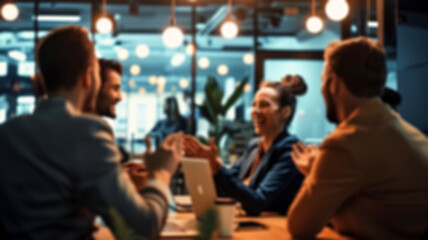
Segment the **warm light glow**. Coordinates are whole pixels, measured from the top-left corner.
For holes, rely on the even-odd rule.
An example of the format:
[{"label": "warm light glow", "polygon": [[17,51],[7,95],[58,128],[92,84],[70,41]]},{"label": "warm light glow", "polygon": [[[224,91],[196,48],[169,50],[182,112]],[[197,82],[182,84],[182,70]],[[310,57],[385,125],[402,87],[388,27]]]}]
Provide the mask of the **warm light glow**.
[{"label": "warm light glow", "polygon": [[175,26],[168,26],[164,31],[162,35],[162,40],[165,46],[166,46],[169,48],[176,48],[182,45],[184,38],[184,36],[182,30]]},{"label": "warm light glow", "polygon": [[226,20],[222,25],[220,31],[222,36],[227,39],[232,39],[236,37],[238,33],[238,26],[234,21],[230,20]]},{"label": "warm light glow", "polygon": [[306,22],[306,28],[310,33],[315,34],[319,33],[323,30],[324,26],[324,24],[321,18],[317,16],[312,16],[308,18]]},{"label": "warm light glow", "polygon": [[208,58],[206,57],[201,57],[200,59],[199,57],[198,64],[199,68],[203,69],[207,69],[210,65],[210,62]]},{"label": "warm light glow", "polygon": [[19,10],[17,6],[15,4],[11,3],[5,3],[1,9],[1,14],[2,18],[6,21],[14,21],[18,18],[19,14]]},{"label": "warm light glow", "polygon": [[118,50],[117,55],[118,59],[120,60],[124,60],[128,59],[129,55],[129,51],[126,49],[122,48]]},{"label": "warm light glow", "polygon": [[140,88],[138,92],[140,93],[138,94],[145,94],[146,92],[145,88]]},{"label": "warm light glow", "polygon": [[250,65],[254,63],[254,55],[251,53],[247,53],[245,54],[244,54],[243,58],[243,62],[248,65]]},{"label": "warm light glow", "polygon": [[171,65],[173,65],[175,67],[180,66],[185,60],[185,54],[181,53],[178,53],[174,55],[171,60]]},{"label": "warm light glow", "polygon": [[132,79],[131,78],[128,82],[128,86],[132,88],[135,86],[135,81]]},{"label": "warm light glow", "polygon": [[227,66],[224,64],[222,64],[218,66],[217,71],[219,75],[223,76],[227,74],[228,74],[229,70]]},{"label": "warm light glow", "polygon": [[151,85],[153,85],[157,84],[157,77],[155,75],[151,75],[148,80]]},{"label": "warm light glow", "polygon": [[130,74],[135,76],[136,75],[140,74],[141,70],[140,66],[136,64],[133,64],[130,68]]},{"label": "warm light glow", "polygon": [[184,89],[186,89],[189,85],[189,80],[186,78],[182,78],[181,80],[180,78],[179,86]]},{"label": "warm light glow", "polygon": [[157,79],[157,84],[160,85],[165,85],[166,83],[166,78],[163,76],[159,76]]},{"label": "warm light glow", "polygon": [[150,53],[150,50],[148,46],[144,44],[141,44],[137,46],[135,52],[136,56],[143,59],[144,58],[148,57]]},{"label": "warm light glow", "polygon": [[195,48],[194,44],[188,44],[186,47],[186,52],[188,55],[192,55],[194,54],[196,49]]},{"label": "warm light glow", "polygon": [[250,92],[251,90],[251,85],[247,83],[244,87],[244,92]]},{"label": "warm light glow", "polygon": [[97,32],[101,33],[102,34],[106,34],[112,32],[113,28],[113,24],[111,20],[112,19],[110,19],[106,17],[101,17],[97,20],[96,24],[96,28]]},{"label": "warm light glow", "polygon": [[326,13],[330,20],[331,19],[333,21],[340,21],[342,20],[348,15],[349,11],[349,6],[346,0],[329,0],[326,5],[325,10]]}]

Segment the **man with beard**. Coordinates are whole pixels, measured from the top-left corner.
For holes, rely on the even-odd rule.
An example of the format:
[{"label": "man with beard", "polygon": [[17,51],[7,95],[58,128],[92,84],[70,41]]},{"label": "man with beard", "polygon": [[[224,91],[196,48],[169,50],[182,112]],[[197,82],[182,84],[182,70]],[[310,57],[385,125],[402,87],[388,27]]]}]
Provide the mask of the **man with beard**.
[{"label": "man with beard", "polygon": [[75,26],[56,28],[38,43],[36,57],[43,79],[48,99],[42,100],[33,115],[14,118],[0,126],[0,194],[1,198],[0,211],[0,223],[11,239],[92,239],[94,215],[99,214],[112,229],[120,231],[114,223],[120,223],[123,232],[123,225],[133,229],[133,233],[146,239],[157,239],[168,212],[168,187],[179,162],[181,153],[181,134],[171,135],[155,153],[146,155],[146,165],[151,179],[141,191],[137,190],[127,175],[119,165],[120,154],[114,142],[111,129],[100,117],[82,112],[94,111],[96,99],[100,85],[98,61],[95,56],[93,43],[88,38],[89,33],[86,29]]},{"label": "man with beard", "polygon": [[116,104],[122,100],[121,89],[121,77],[123,69],[121,64],[118,62],[113,60],[99,59],[101,82],[100,92],[98,96],[96,108],[96,112],[97,114],[115,119],[116,117]]},{"label": "man with beard", "polygon": [[386,59],[383,49],[372,41],[360,36],[360,38],[331,43],[324,52],[325,64],[322,77],[322,91],[327,109],[328,120],[339,125],[325,140],[318,149],[297,144],[293,148],[292,157],[296,165],[306,178],[288,213],[288,227],[291,234],[296,237],[314,237],[329,221],[340,234],[367,239],[421,239],[428,226],[428,140],[420,131],[405,121],[380,99],[386,79]]}]

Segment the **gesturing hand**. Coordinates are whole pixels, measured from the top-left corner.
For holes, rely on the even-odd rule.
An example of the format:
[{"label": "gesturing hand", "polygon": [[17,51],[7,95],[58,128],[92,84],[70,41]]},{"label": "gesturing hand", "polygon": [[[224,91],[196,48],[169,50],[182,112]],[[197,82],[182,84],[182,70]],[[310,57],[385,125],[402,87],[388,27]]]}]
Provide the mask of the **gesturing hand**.
[{"label": "gesturing hand", "polygon": [[147,181],[148,179],[148,173],[144,163],[138,162],[127,162],[123,164],[122,165],[123,169],[128,173],[132,181],[138,190],[141,190]]},{"label": "gesturing hand", "polygon": [[179,163],[181,160],[183,145],[182,147],[183,135],[181,132],[179,133],[172,134],[165,139],[157,150],[153,153],[147,152],[145,158],[145,163],[150,175],[153,177],[159,172],[163,179],[168,178],[168,184],[171,177],[175,172]]},{"label": "gesturing hand", "polygon": [[317,146],[313,145],[309,145],[305,146],[300,141],[292,146],[293,151],[291,154],[291,156],[297,168],[302,174],[306,176],[310,171],[312,167],[313,162],[317,155],[319,150]]},{"label": "gesturing hand", "polygon": [[217,148],[215,144],[214,138],[210,138],[210,146],[206,146],[199,142],[195,137],[188,135],[187,134],[184,138],[184,143],[185,155],[190,157],[194,157],[208,159],[212,172],[215,173],[218,171],[223,164],[220,158],[218,157],[217,152]]}]

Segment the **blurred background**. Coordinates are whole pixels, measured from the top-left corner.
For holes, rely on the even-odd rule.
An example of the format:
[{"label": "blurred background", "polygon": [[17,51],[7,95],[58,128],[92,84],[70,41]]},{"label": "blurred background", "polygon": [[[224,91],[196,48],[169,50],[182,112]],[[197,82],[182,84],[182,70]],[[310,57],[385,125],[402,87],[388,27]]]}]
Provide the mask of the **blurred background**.
[{"label": "blurred background", "polygon": [[[420,105],[428,100],[425,92],[428,88],[427,73],[427,7],[425,1],[369,0],[241,0],[230,1],[178,0],[174,9],[174,1],[156,0],[107,0],[104,4],[102,0],[72,1],[17,1],[2,1],[2,4],[14,3],[19,11],[17,18],[9,21],[8,16],[14,13],[8,10],[0,21],[0,124],[13,116],[32,113],[36,103],[33,80],[36,69],[34,57],[34,47],[38,40],[55,27],[73,24],[91,29],[90,37],[95,41],[97,57],[121,61],[124,67],[122,78],[122,100],[117,107],[117,119],[109,120],[114,130],[117,143],[133,154],[140,154],[144,149],[143,139],[158,121],[165,118],[163,108],[165,98],[176,96],[181,115],[187,119],[192,134],[205,138],[209,137],[210,124],[197,106],[205,101],[204,87],[208,77],[214,77],[224,94],[223,102],[235,91],[236,87],[245,77],[250,78],[238,100],[220,119],[227,127],[220,145],[235,155],[239,155],[248,139],[253,136],[250,113],[252,98],[261,80],[278,81],[286,74],[300,74],[308,84],[308,92],[298,99],[298,107],[290,131],[309,143],[319,143],[335,127],[326,121],[324,103],[320,92],[323,51],[330,41],[359,36],[367,36],[382,43],[385,47],[388,58],[387,86],[400,92],[403,98],[399,111],[407,119],[425,132],[428,128],[428,111],[421,111]],[[174,48],[168,47],[162,37],[163,31],[170,25],[172,14],[176,24],[184,33],[184,39]],[[334,21],[327,15],[326,5],[330,2],[343,1],[348,5],[349,11],[342,19]],[[221,26],[230,15],[239,28],[236,38],[226,38],[221,35]],[[111,32],[99,33],[96,28],[97,17],[104,14],[114,20]],[[307,26],[308,17],[317,15],[324,24],[318,30],[316,24],[311,27]],[[335,9],[339,15],[343,9]],[[169,41],[175,41],[175,35]]]}]

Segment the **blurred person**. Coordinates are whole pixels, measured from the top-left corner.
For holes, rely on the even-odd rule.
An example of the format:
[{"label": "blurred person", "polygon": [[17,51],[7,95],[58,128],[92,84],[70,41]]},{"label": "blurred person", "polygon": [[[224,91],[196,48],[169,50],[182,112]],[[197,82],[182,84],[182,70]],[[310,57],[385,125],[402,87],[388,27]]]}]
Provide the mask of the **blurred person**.
[{"label": "blurred person", "polygon": [[[204,146],[191,136],[186,136],[184,144],[187,156],[204,158],[209,160],[217,191],[221,195],[233,198],[240,202],[243,209],[248,215],[254,216],[259,215],[263,212],[271,212],[282,215],[286,214],[287,210],[299,188],[301,184],[303,177],[296,168],[290,156],[292,145],[298,141],[297,137],[289,134],[288,129],[295,113],[297,101],[295,96],[296,92],[292,92],[299,86],[292,85],[287,86],[279,82],[264,82],[254,97],[251,112],[255,133],[261,136],[250,141],[244,153],[230,169],[226,168],[217,154],[217,150],[213,139],[210,140],[210,146]],[[294,83],[298,85],[306,85],[307,84],[303,80]],[[302,94],[306,91],[299,91],[298,94]]]},{"label": "blurred person", "polygon": [[96,113],[102,116],[111,117],[109,118],[115,119],[117,115],[116,112],[116,105],[122,100],[121,89],[121,77],[123,70],[122,64],[114,60],[100,59],[99,60],[101,83],[101,85],[97,100],[96,109]]},{"label": "blurred person", "polygon": [[97,95],[100,87],[99,66],[95,55],[93,43],[89,41],[87,29],[76,26],[70,26],[55,29],[39,42],[36,52],[36,57],[44,82],[47,95],[47,99],[41,101],[32,115],[18,117],[0,126],[0,163],[0,193],[2,200],[0,207],[0,224],[12,239],[92,239],[94,216],[99,213],[114,232],[114,223],[119,220],[112,215],[114,211],[136,235],[149,239],[157,239],[168,212],[168,187],[171,177],[178,165],[181,153],[181,134],[173,135],[166,139],[155,153],[146,155],[146,164],[151,181],[139,192],[119,165],[120,156],[109,125],[96,115],[82,113],[95,110]]},{"label": "blurred person", "polygon": [[306,176],[305,180],[288,213],[288,228],[293,237],[314,237],[329,221],[335,230],[342,234],[362,239],[421,239],[424,232],[428,230],[428,140],[420,131],[404,120],[380,99],[384,87],[386,75],[386,57],[383,48],[367,38],[362,37],[329,44],[324,54],[325,64],[322,76],[322,92],[327,109],[327,120],[340,125],[324,140],[319,149],[299,144],[294,145],[292,157],[299,170]]},{"label": "blurred person", "polygon": [[[122,64],[114,60],[103,59],[99,59],[101,85],[96,104],[95,113],[101,116],[108,117],[114,119],[117,117],[116,110],[116,105],[122,100],[121,89],[121,76],[123,72],[123,68]],[[135,184],[138,190],[141,190],[145,184],[148,178],[148,174],[145,166],[143,162],[137,162],[133,161],[129,162],[129,154],[120,146],[118,146],[121,156],[121,162],[124,169],[130,176],[131,179]],[[147,150],[151,153],[151,148]]]},{"label": "blurred person", "polygon": [[172,96],[165,99],[163,111],[167,119],[159,120],[147,135],[153,139],[156,146],[165,138],[169,135],[173,133],[181,131],[185,133],[189,133],[187,121],[180,113],[179,106],[176,98]]}]

